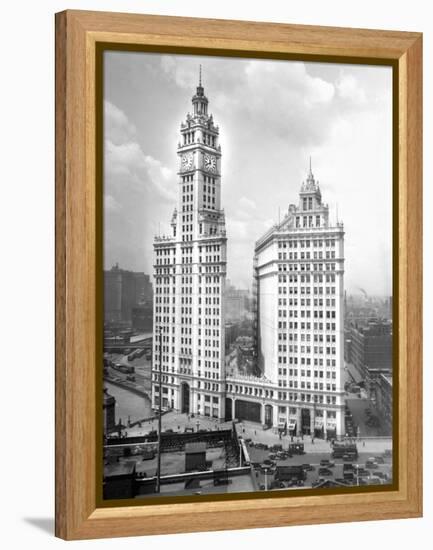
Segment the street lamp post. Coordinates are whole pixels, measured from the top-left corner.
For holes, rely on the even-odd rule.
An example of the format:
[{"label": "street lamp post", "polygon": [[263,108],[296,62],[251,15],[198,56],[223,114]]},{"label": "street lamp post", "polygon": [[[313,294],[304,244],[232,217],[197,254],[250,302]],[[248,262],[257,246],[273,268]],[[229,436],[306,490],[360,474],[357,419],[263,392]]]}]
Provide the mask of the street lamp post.
[{"label": "street lamp post", "polygon": [[267,478],[267,473],[268,469],[266,468],[264,469],[265,477],[265,491],[269,490],[268,489]]},{"label": "street lamp post", "polygon": [[162,326],[159,326],[159,403],[158,426],[158,442],[157,465],[156,493],[160,493],[161,462],[161,442],[162,420]]},{"label": "street lamp post", "polygon": [[242,438],[239,438],[239,464],[241,468],[242,466]]}]

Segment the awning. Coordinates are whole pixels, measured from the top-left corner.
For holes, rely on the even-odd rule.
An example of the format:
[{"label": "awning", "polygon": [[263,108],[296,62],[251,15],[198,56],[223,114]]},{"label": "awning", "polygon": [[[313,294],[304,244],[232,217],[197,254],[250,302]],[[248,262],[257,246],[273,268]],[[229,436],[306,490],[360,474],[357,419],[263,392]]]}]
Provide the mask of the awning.
[{"label": "awning", "polygon": [[290,422],[288,425],[288,429],[290,430],[294,430],[296,427],[296,422]]}]

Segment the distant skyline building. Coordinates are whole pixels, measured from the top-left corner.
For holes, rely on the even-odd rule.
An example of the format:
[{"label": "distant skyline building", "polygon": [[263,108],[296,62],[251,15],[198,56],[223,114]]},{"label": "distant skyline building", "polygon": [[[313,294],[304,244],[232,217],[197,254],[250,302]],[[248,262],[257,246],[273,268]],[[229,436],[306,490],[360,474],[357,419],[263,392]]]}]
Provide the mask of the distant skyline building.
[{"label": "distant skyline building", "polygon": [[[162,407],[225,419],[225,350],[224,299],[226,268],[226,241],[225,216],[221,206],[221,148],[219,144],[219,129],[208,110],[208,100],[204,93],[200,71],[199,84],[192,99],[192,113],[188,113],[180,128],[180,140],[177,150],[179,161],[178,184],[178,201],[171,220],[172,233],[168,236],[156,236],[154,242],[154,279],[155,283],[154,314],[155,335],[153,345],[152,403],[155,408],[159,405],[159,368],[162,372]],[[162,365],[159,364],[160,340],[157,331],[162,331]]]},{"label": "distant skyline building", "polygon": [[344,435],[344,396],[342,374],[344,363],[343,345],[344,311],[344,230],[341,221],[331,226],[328,206],[323,203],[319,186],[312,173],[310,160],[310,167],[306,181],[301,186],[298,206],[291,204],[283,220],[272,228],[257,241],[255,249],[255,268],[257,311],[257,342],[259,367],[265,377],[275,385],[274,402],[277,407],[278,425],[287,424],[291,431],[297,434],[329,434]]},{"label": "distant skyline building", "polygon": [[387,374],[392,374],[392,356],[393,358],[392,345],[393,340],[392,333],[392,322],[387,320],[370,319],[368,323],[362,326],[355,324],[351,326],[348,335],[350,344],[347,355],[347,359],[356,369],[360,375],[366,382],[367,391],[370,391],[376,378],[382,373]]},{"label": "distant skyline building", "polygon": [[250,290],[237,288],[227,278],[224,300],[225,298],[225,309],[226,321],[231,322],[238,322],[248,316],[251,308],[251,299]]},{"label": "distant skyline building", "polygon": [[104,270],[104,321],[109,322],[131,322],[133,319],[133,308],[141,305],[148,304],[151,308],[153,300],[153,290],[149,275],[142,272],[137,272],[121,269],[117,262],[110,270]]}]

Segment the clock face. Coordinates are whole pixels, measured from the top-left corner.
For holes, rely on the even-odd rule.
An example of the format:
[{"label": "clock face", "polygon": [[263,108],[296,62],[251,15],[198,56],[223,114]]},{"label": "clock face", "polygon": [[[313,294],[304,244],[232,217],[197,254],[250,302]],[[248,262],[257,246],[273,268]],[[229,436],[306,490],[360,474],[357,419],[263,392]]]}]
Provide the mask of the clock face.
[{"label": "clock face", "polygon": [[192,153],[188,153],[181,156],[181,164],[182,170],[186,171],[191,169],[193,165],[193,155]]},{"label": "clock face", "polygon": [[207,154],[205,154],[204,157],[204,168],[206,171],[216,173],[217,165],[217,161],[215,156]]}]

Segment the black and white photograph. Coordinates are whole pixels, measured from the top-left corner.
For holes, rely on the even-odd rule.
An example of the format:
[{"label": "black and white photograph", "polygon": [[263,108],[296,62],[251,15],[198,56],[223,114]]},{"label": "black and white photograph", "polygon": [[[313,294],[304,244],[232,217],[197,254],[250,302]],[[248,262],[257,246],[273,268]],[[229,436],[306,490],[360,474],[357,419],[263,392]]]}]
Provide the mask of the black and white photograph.
[{"label": "black and white photograph", "polygon": [[105,50],[103,61],[103,488],[104,500],[242,493],[287,492],[309,489],[390,486],[393,482],[393,80],[391,66]]}]

